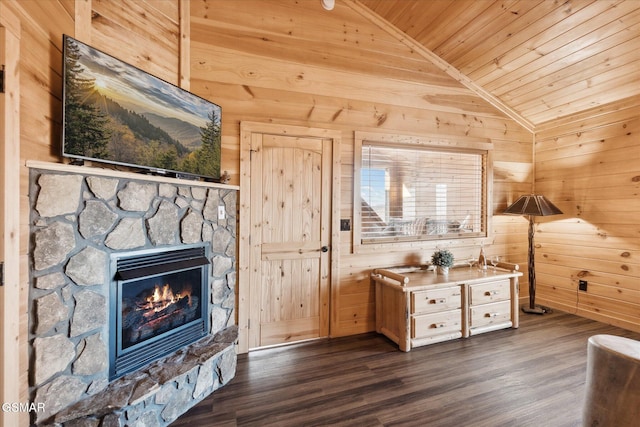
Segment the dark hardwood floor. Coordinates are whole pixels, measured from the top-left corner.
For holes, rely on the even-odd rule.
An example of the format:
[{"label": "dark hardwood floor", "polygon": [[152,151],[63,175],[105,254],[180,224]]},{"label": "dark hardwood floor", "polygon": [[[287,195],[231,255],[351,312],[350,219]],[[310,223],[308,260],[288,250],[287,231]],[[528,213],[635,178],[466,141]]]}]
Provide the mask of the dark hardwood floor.
[{"label": "dark hardwood floor", "polygon": [[587,339],[595,334],[614,334],[640,340],[639,334],[561,312],[556,312],[542,316],[521,314],[521,328],[503,330],[414,349],[407,353],[400,352],[397,346],[383,336],[374,333],[261,350],[239,356],[236,377],[228,384],[201,402],[173,423],[170,427],[231,426],[488,426],[580,426],[585,377],[586,379]]}]

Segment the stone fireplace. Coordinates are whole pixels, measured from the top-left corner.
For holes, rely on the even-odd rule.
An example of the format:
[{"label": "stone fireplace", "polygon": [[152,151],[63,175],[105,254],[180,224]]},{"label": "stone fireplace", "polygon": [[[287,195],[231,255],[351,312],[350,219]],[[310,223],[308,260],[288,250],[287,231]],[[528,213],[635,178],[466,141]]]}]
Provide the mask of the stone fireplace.
[{"label": "stone fireplace", "polygon": [[30,391],[32,401],[46,409],[36,413],[32,423],[39,425],[167,425],[202,399],[232,379],[235,374],[237,329],[235,324],[236,212],[237,188],[218,184],[182,181],[101,169],[42,163],[30,163],[31,245],[29,308],[30,330]]}]

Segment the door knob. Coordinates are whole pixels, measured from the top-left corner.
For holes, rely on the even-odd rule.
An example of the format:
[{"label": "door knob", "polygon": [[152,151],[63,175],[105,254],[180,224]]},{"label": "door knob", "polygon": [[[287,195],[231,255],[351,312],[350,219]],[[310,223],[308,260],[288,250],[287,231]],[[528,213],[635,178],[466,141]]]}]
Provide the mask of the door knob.
[{"label": "door knob", "polygon": [[322,246],[321,249],[321,251],[325,253],[329,251],[329,250],[328,246]]}]

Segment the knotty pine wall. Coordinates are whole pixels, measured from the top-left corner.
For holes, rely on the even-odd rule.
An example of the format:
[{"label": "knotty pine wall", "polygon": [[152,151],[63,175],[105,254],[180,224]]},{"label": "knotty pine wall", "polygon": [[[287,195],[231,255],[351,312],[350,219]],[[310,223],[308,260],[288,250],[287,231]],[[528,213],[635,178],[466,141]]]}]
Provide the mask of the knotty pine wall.
[{"label": "knotty pine wall", "polygon": [[[640,97],[632,97],[620,102],[593,109],[539,126],[536,133],[535,156],[535,190],[546,195],[564,212],[561,221],[541,222],[537,225],[536,254],[537,300],[541,303],[583,316],[639,332],[640,330]],[[578,291],[578,280],[587,280],[587,292]]]},{"label": "knotty pine wall", "polygon": [[[353,219],[353,155],[354,131],[473,137],[492,140],[494,147],[494,181],[493,210],[499,211],[521,194],[530,192],[532,183],[532,135],[408,47],[339,0],[331,13],[322,9],[319,1],[272,0],[268,1],[244,0],[240,3],[220,0],[191,2],[191,91],[222,105],[223,146],[227,153],[239,151],[239,124],[243,120],[292,124],[342,131],[340,219]],[[340,258],[338,289],[333,289],[331,336],[355,334],[374,330],[374,294],[369,278],[371,268],[429,260],[435,244],[426,244],[365,254],[353,254],[351,232],[340,232],[341,247],[332,249],[332,255]],[[526,222],[513,217],[495,216],[493,223],[494,236],[487,240],[487,252],[507,255],[510,261],[526,263]],[[479,240],[451,240],[439,245],[451,248],[460,259],[479,252]],[[238,169],[231,165],[232,182],[238,183]],[[526,297],[526,283],[522,288]]]},{"label": "knotty pine wall", "polygon": [[[233,1],[111,1],[59,0],[33,1],[3,0],[2,7],[16,15],[22,24],[20,59],[21,74],[20,231],[20,314],[19,369],[5,381],[20,384],[22,398],[27,399],[27,270],[29,237],[27,160],[60,161],[62,66],[62,33],[72,36],[170,82],[189,87],[191,91],[223,106],[223,169],[230,171],[232,184],[239,184],[239,123],[244,120],[286,123],[338,129],[343,133],[340,217],[352,218],[353,131],[358,130],[414,134],[437,134],[491,139],[494,145],[494,206],[497,210],[531,187],[532,135],[388,34],[339,2],[333,12],[324,11],[316,1],[271,0],[267,9],[263,1],[243,0],[241,8]],[[338,320],[330,326],[333,337],[374,330],[373,292],[367,275],[371,267],[403,263],[408,259],[427,259],[433,246],[385,254],[353,255],[350,231],[341,235],[339,287],[331,304]],[[523,263],[526,258],[526,225],[510,217],[494,218],[495,244],[487,250],[508,255],[511,261]],[[448,242],[459,257],[478,252],[478,242]]]}]

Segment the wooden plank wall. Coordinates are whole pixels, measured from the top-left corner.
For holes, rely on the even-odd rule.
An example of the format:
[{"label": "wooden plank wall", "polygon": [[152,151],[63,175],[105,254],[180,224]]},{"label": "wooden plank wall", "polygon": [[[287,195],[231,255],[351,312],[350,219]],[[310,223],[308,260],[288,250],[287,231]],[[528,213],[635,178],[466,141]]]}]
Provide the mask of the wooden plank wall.
[{"label": "wooden plank wall", "polygon": [[[413,134],[438,134],[492,139],[494,146],[494,209],[504,208],[509,200],[531,190],[531,134],[391,36],[340,2],[332,12],[323,11],[318,2],[270,1],[268,10],[260,0],[244,0],[242,9],[230,1],[191,1],[190,52],[181,52],[180,25],[186,17],[179,15],[185,4],[160,1],[137,2],[133,0],[78,2],[71,0],[28,2],[8,0],[8,4],[26,24],[21,62],[26,75],[22,109],[23,137],[21,144],[23,160],[60,161],[62,33],[74,35],[93,46],[175,84],[181,81],[179,68],[185,57],[190,57],[191,91],[223,106],[223,170],[229,170],[232,184],[239,184],[239,123],[244,120],[271,122],[337,129],[343,132],[340,218],[352,218],[353,132],[357,130]],[[411,247],[389,254],[353,255],[350,232],[341,232],[339,288],[331,310],[338,312],[330,334],[337,336],[374,330],[373,291],[368,278],[369,268],[428,258],[435,245]],[[487,250],[508,256],[510,262],[525,262],[525,225],[511,218],[494,218],[495,242]],[[28,173],[24,167],[21,180],[22,253],[22,275],[26,281],[28,240]],[[445,242],[460,259],[479,250],[479,241]],[[27,352],[24,344],[21,371],[26,375]],[[22,328],[26,331],[27,309],[23,306]]]},{"label": "wooden plank wall", "polygon": [[[493,209],[498,212],[518,196],[531,191],[532,177],[532,135],[405,45],[343,3],[338,1],[332,12],[324,11],[318,1],[271,0],[267,9],[263,0],[243,0],[241,8],[234,2],[219,0],[191,1],[191,91],[222,106],[223,156],[234,183],[239,183],[239,124],[244,120],[308,126],[342,131],[342,140],[340,181],[342,187],[340,214],[341,219],[352,219],[353,199],[353,155],[354,131],[386,132],[401,134],[433,134],[490,139],[494,146],[494,180]],[[374,330],[374,296],[368,275],[371,268],[428,260],[435,244],[364,254],[353,254],[351,232],[341,232],[340,275],[332,304],[332,336],[349,335]],[[487,243],[487,252],[506,255],[511,262],[526,263],[526,222],[513,217],[497,216],[493,220],[494,235]],[[480,241],[475,240],[443,241],[440,246],[450,247],[461,260],[471,254],[478,254]]]},{"label": "wooden plank wall", "polygon": [[[640,332],[640,220],[640,138],[640,97],[636,96],[607,106],[596,108],[539,126],[536,136],[536,191],[546,195],[562,209],[564,214],[559,221],[540,222],[537,227],[536,245],[537,300],[541,303],[583,316]],[[587,292],[578,291],[578,280],[587,280]]]},{"label": "wooden plank wall", "polygon": [[[18,16],[22,25],[20,60],[21,73],[20,282],[20,364],[13,377],[2,380],[20,385],[22,400],[28,400],[27,311],[29,228],[28,170],[24,166],[26,160],[60,161],[62,70],[62,34],[76,35],[94,46],[175,84],[181,80],[179,67],[185,56],[191,55],[191,91],[223,106],[223,168],[231,172],[233,185],[239,183],[239,123],[244,120],[297,124],[341,130],[343,135],[341,217],[352,218],[353,131],[357,130],[415,134],[439,134],[491,138],[495,147],[494,208],[505,207],[508,200],[531,189],[532,138],[528,132],[415,54],[408,48],[340,3],[333,12],[325,12],[316,2],[272,1],[267,11],[262,1],[246,0],[240,9],[234,1],[191,1],[191,51],[181,53],[180,26],[184,24],[183,5],[176,1],[138,2],[133,0],[77,2],[71,0],[23,1],[3,0],[2,6]],[[351,232],[342,232],[339,287],[333,309],[339,311],[339,321],[331,327],[334,337],[373,330],[373,295],[367,272],[373,266],[405,263],[407,259],[428,257],[433,247],[415,248],[390,254],[354,255],[351,250]],[[492,221],[496,231],[493,251],[508,255],[513,262],[525,261],[525,226],[509,217]],[[450,242],[459,257],[478,250],[477,242]]]},{"label": "wooden plank wall", "polygon": [[[29,233],[29,188],[28,169],[24,166],[27,160],[59,162],[62,109],[62,34],[75,36],[77,30],[79,39],[174,84],[179,83],[179,38],[180,32],[178,0],[166,1],[157,0],[142,2],[134,0],[102,1],[47,0],[40,1],[2,0],[1,10],[17,17],[21,25],[19,61],[20,67],[20,248],[20,298],[12,303],[19,305],[20,321],[19,345],[11,349],[17,351],[21,365],[2,370],[13,374],[9,377],[3,377],[1,382],[20,388],[20,402],[28,402],[28,348],[27,344],[28,310],[27,304]],[[19,413],[19,425],[29,425],[29,417],[27,413]],[[4,415],[0,420],[1,425],[17,425],[14,418],[5,420]]]}]

